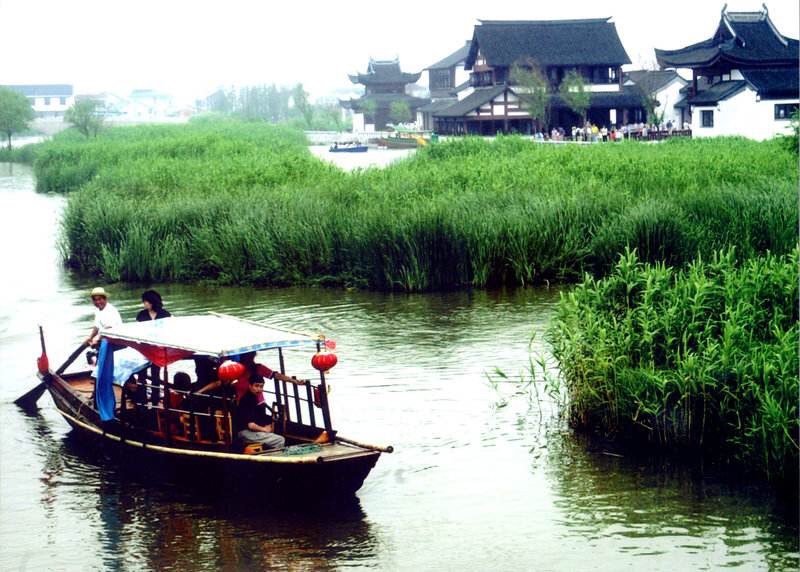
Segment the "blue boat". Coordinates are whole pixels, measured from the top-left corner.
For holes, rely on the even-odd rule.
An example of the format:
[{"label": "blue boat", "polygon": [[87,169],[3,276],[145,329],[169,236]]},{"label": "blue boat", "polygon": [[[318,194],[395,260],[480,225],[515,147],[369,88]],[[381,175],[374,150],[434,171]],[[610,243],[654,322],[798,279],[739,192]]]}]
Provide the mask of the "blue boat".
[{"label": "blue boat", "polygon": [[339,153],[343,152],[350,153],[360,153],[367,152],[368,147],[359,143],[353,142],[340,143],[336,142],[329,149],[330,152]]}]

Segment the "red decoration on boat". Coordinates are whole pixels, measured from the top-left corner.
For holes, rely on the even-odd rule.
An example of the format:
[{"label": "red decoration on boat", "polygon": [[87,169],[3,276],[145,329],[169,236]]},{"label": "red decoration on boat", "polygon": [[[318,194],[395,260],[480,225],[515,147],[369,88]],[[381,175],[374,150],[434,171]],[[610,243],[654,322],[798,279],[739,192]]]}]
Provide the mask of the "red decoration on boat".
[{"label": "red decoration on boat", "polygon": [[243,375],[245,371],[245,367],[240,363],[231,361],[227,361],[220,365],[218,370],[219,380],[226,382],[231,382],[237,379]]},{"label": "red decoration on boat", "polygon": [[331,349],[335,349],[336,347],[336,342],[333,340],[326,340],[324,344],[326,348]]},{"label": "red decoration on boat", "polygon": [[312,366],[319,371],[324,372],[328,371],[337,364],[338,360],[337,356],[333,353],[323,352],[318,352],[312,357],[311,362]]},{"label": "red decoration on boat", "polygon": [[37,358],[37,367],[39,372],[44,375],[48,373],[49,369],[49,361],[47,355],[43,352],[40,357]]}]

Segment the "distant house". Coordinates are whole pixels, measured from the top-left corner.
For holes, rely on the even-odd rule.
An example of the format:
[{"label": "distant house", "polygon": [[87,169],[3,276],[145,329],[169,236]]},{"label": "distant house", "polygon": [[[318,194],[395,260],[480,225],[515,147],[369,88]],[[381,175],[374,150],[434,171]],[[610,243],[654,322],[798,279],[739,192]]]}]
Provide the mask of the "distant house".
[{"label": "distant house", "polygon": [[[649,97],[655,105],[656,112],[660,117],[663,113],[662,125],[670,124],[679,129],[683,124],[682,108],[676,106],[684,97],[682,90],[690,83],[673,70],[636,70],[623,73],[623,86],[627,88],[636,87],[644,97]],[[655,118],[646,116],[646,109],[643,117],[633,117],[631,122],[638,123],[642,122],[655,123]]]},{"label": "distant house", "polygon": [[106,118],[112,118],[121,116],[125,107],[127,106],[128,102],[119,96],[109,92],[103,92],[91,94],[79,94],[75,96],[75,101],[79,101],[88,100],[96,102],[97,105],[96,112],[100,115]]},{"label": "distant house", "polygon": [[394,102],[402,101],[406,103],[411,113],[410,119],[415,118],[417,109],[430,101],[406,94],[406,86],[415,82],[420,78],[421,73],[406,73],[401,71],[399,59],[383,61],[370,59],[366,74],[348,75],[353,84],[362,84],[366,90],[361,98],[346,100],[340,100],[340,106],[353,111],[353,131],[372,131],[385,129],[389,123],[395,122],[391,116],[391,107]]},{"label": "distant house", "polygon": [[431,99],[430,103],[419,108],[417,114],[417,123],[424,129],[433,130],[433,117],[435,113],[451,106],[458,101],[458,92],[469,87],[470,83],[469,74],[464,66],[470,47],[470,41],[466,41],[465,45],[441,60],[433,64],[424,70],[428,72],[428,82]]},{"label": "distant house", "polygon": [[170,95],[150,89],[138,89],[132,91],[123,110],[128,117],[132,119],[156,120],[167,117],[174,113],[174,102]]},{"label": "distant house", "polygon": [[798,58],[800,54],[798,40],[785,37],[776,29],[765,6],[760,12],[728,12],[724,7],[715,34],[707,40],[675,50],[654,50],[659,64],[663,69],[686,69],[691,71],[692,83],[684,88],[684,98],[676,104],[684,112],[684,121],[691,122],[693,136],[741,135],[760,140],[785,132],[792,113],[797,110],[800,99],[800,87],[798,81]]},{"label": "distant house", "polygon": [[[561,82],[570,70],[574,70],[581,74],[591,95],[587,119],[600,126],[611,126],[629,122],[636,113],[642,114],[642,95],[637,89],[623,87],[622,65],[631,63],[610,18],[598,19],[537,21],[481,21],[475,28],[463,68],[470,72],[470,86],[458,92],[456,102],[446,108],[431,112],[434,131],[449,134],[478,134],[489,135],[512,132],[531,133],[535,128],[560,127],[568,128],[579,123],[580,119],[557,93]],[[534,60],[550,83],[550,124],[544,127],[538,118],[532,118],[521,103],[519,92],[524,88],[514,85],[510,75],[514,64],[522,64]]]},{"label": "distant house", "polygon": [[15,91],[27,97],[34,111],[37,118],[63,118],[65,113],[74,103],[73,86],[68,84],[43,84],[41,85],[6,85],[0,87],[5,87]]}]

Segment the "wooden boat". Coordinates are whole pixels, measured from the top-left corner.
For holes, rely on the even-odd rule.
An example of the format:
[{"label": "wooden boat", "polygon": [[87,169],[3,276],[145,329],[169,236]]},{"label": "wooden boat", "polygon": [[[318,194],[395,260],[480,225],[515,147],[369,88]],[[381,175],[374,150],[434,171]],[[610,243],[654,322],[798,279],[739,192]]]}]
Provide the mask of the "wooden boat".
[{"label": "wooden boat", "polygon": [[[121,348],[133,348],[163,372],[163,379],[169,379],[167,370],[185,360],[202,359],[218,363],[249,352],[270,352],[283,373],[285,350],[291,348],[315,348],[318,356],[326,354],[326,345],[336,345],[322,337],[313,337],[223,315],[206,315],[168,318],[154,321],[124,324],[102,334],[95,380],[90,370],[65,374],[66,364],[54,372],[48,366],[42,337],[42,356],[39,360],[39,377],[52,397],[59,412],[77,434],[118,452],[128,461],[166,473],[170,479],[200,480],[210,483],[229,483],[229,490],[255,483],[260,491],[313,491],[314,497],[335,495],[349,497],[360,487],[382,452],[391,452],[393,448],[367,445],[340,436],[332,426],[325,373],[321,371],[316,386],[309,381],[302,385],[275,380],[274,387],[264,391],[265,402],[271,403],[275,432],[285,437],[286,445],[283,449],[259,451],[257,446],[244,447],[233,432],[233,402],[217,397],[222,406],[198,407],[196,401],[209,396],[174,389],[170,384],[161,384],[162,399],[157,405],[133,402],[130,393],[112,382],[115,351]],[[193,399],[194,405],[183,405]]]},{"label": "wooden boat", "polygon": [[366,145],[362,145],[358,143],[335,143],[329,148],[329,152],[336,153],[360,153],[367,152],[368,148]]}]

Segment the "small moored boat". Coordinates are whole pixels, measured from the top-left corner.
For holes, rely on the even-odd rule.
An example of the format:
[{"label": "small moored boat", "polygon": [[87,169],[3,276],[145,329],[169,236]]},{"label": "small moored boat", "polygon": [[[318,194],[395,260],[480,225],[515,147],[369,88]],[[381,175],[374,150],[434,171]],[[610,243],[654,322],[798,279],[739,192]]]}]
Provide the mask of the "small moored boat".
[{"label": "small moored boat", "polygon": [[367,152],[368,147],[357,142],[345,142],[341,143],[337,142],[332,145],[329,149],[330,152],[337,153],[358,153]]},{"label": "small moored boat", "polygon": [[[54,371],[49,368],[42,337],[42,357],[38,359],[39,376],[61,414],[77,434],[117,450],[121,450],[125,459],[166,471],[172,479],[200,479],[206,482],[258,483],[259,489],[313,491],[315,495],[351,495],[360,487],[382,452],[391,452],[393,448],[363,444],[339,435],[332,425],[324,370],[335,365],[336,356],[327,350],[336,344],[320,336],[314,337],[240,319],[214,314],[124,324],[103,333],[95,372],[64,373],[70,361]],[[150,388],[158,403],[133,398],[131,393],[113,381],[121,366],[114,369],[115,354],[130,348],[142,356],[143,372],[160,367],[164,380],[169,380],[169,369],[186,369],[186,360],[204,360],[219,364],[252,352],[267,352],[283,374],[286,349],[316,349],[312,363],[320,371],[318,383],[268,381],[263,396],[271,412],[274,431],[284,437],[286,446],[272,451],[239,442],[234,430],[235,400],[217,397],[213,404],[209,395],[177,389],[170,384],[151,380],[139,384]],[[70,359],[80,354],[81,347]],[[219,368],[221,378],[225,367]]]}]

